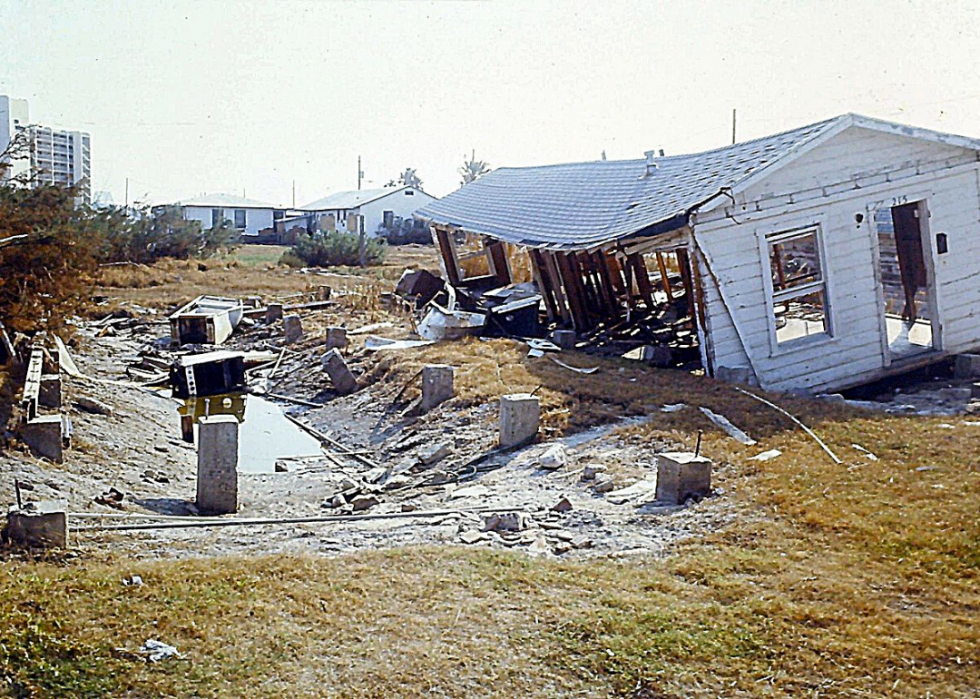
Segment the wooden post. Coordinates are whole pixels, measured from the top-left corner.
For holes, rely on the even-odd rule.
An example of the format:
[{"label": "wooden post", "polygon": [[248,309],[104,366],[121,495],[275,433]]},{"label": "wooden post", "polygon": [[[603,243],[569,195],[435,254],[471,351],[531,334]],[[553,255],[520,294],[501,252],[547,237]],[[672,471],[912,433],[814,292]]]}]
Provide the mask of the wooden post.
[{"label": "wooden post", "polygon": [[435,228],[438,245],[448,279],[451,284],[455,286],[460,284],[461,279],[453,245],[449,232],[441,228]]},{"label": "wooden post", "polygon": [[547,274],[541,252],[535,249],[529,249],[528,252],[531,263],[532,274],[535,280],[538,285],[545,303],[548,316],[550,322],[554,322],[561,317],[556,302],[554,290]]},{"label": "wooden post", "polygon": [[654,307],[653,291],[643,257],[637,253],[633,253],[629,259],[633,266],[639,291],[646,304],[647,310],[652,311]]},{"label": "wooden post", "polygon": [[672,291],[668,277],[666,265],[662,253],[658,251],[656,255],[658,266],[661,276],[663,289],[666,294],[669,302],[673,298]]},{"label": "wooden post", "polygon": [[541,254],[545,264],[544,268],[550,279],[556,298],[560,314],[564,322],[574,322],[570,309],[570,304],[567,295],[563,286],[563,282],[557,262],[557,253],[550,251],[542,251]]},{"label": "wooden post", "polygon": [[583,332],[588,329],[589,323],[585,308],[586,302],[580,279],[576,277],[576,271],[568,254],[564,253],[555,253],[555,260],[564,286],[573,324],[576,330]]}]

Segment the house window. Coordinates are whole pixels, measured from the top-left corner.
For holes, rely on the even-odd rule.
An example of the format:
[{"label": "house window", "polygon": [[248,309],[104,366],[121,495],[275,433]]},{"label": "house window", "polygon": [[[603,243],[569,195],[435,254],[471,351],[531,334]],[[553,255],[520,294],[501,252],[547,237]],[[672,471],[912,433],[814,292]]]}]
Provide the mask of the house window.
[{"label": "house window", "polygon": [[242,230],[246,228],[246,211],[242,209],[235,210],[235,215],[235,227]]},{"label": "house window", "polygon": [[766,238],[772,284],[771,313],[774,322],[776,343],[780,345],[813,337],[830,337],[829,312],[826,284],[822,262],[819,226],[813,226],[808,228],[773,234]]},{"label": "house window", "polygon": [[383,226],[386,228],[392,228],[394,224],[394,212],[390,210],[383,211]]},{"label": "house window", "polygon": [[218,227],[223,224],[224,218],[224,213],[223,209],[217,208],[211,210],[211,227],[214,228]]}]

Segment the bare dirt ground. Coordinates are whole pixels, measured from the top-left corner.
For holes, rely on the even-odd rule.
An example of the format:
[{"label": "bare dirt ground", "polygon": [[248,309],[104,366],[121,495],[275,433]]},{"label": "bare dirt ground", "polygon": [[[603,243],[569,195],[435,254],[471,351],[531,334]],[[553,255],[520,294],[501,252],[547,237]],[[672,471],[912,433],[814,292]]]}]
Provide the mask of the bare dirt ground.
[{"label": "bare dirt ground", "polygon": [[[425,348],[425,359],[457,364],[457,396],[423,416],[412,408],[418,382],[397,383],[405,377],[392,369],[418,349],[372,354],[362,347],[370,334],[354,334],[345,353],[363,388],[346,398],[336,395],[320,364],[326,326],[342,325],[351,329],[381,324],[374,332],[393,339],[411,336],[412,318],[373,288],[344,275],[317,277],[307,288],[326,282],[335,289],[336,306],[302,312],[305,340],[287,348],[275,377],[258,384],[276,395],[319,403],[317,409],[277,399],[280,408],[359,455],[342,455],[334,447],[305,458],[283,458],[277,471],[239,474],[240,518],[302,518],[358,514],[363,521],[218,528],[176,528],[141,531],[75,533],[76,544],[162,557],[235,553],[312,552],[330,555],[368,548],[450,543],[526,550],[534,555],[574,557],[634,553],[662,553],[675,541],[717,528],[736,515],[722,487],[712,499],[675,508],[653,508],[656,454],[677,445],[630,436],[618,429],[646,418],[598,415],[600,426],[567,424],[568,407],[553,404],[555,391],[545,390],[543,442],[486,458],[470,468],[465,464],[497,448],[497,400],[474,399],[467,385],[496,394],[530,389],[508,381],[494,365],[496,386],[482,387],[487,370],[478,364],[467,374],[467,364],[481,355],[527,353],[524,344],[507,340],[471,341]],[[112,297],[108,306],[121,302],[133,317],[111,324],[79,320],[72,355],[83,374],[117,384],[66,377],[66,409],[74,424],[74,444],[61,465],[34,458],[23,447],[0,455],[0,492],[12,493],[15,478],[31,499],[67,498],[70,512],[86,514],[72,525],[94,527],[134,523],[140,514],[195,520],[196,451],[179,437],[178,401],[158,390],[137,386],[125,369],[144,354],[168,358],[166,316],[129,298]],[[281,351],[285,345],[280,320],[268,327],[262,322],[238,330],[226,348]],[[484,519],[493,511],[522,513],[517,531],[484,531]],[[288,454],[296,428],[281,419],[261,429]],[[86,413],[76,402],[84,395],[111,407],[111,415]],[[375,519],[371,516],[408,512],[449,511],[441,516]],[[558,468],[541,468],[541,457],[556,446],[562,462]],[[435,463],[424,463],[440,448],[444,453]],[[121,502],[113,501],[111,488],[122,494]]]}]

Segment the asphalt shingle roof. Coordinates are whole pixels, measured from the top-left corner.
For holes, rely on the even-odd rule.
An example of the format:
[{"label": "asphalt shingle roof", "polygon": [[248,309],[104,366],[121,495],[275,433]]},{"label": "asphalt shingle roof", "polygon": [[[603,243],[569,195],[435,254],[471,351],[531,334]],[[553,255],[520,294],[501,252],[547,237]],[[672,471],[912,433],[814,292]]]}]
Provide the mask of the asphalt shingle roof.
[{"label": "asphalt shingle roof", "polygon": [[301,207],[303,210],[314,211],[348,209],[353,209],[372,201],[408,189],[407,184],[403,186],[361,190],[343,191],[334,193]]},{"label": "asphalt shingle roof", "polygon": [[450,194],[421,208],[415,216],[433,223],[453,226],[514,243],[547,248],[580,249],[619,239],[682,215],[814,138],[833,128],[843,117],[838,117],[794,130],[701,153],[656,158],[657,168],[647,175],[646,160],[598,161],[532,167],[500,168]]},{"label": "asphalt shingle roof", "polygon": [[215,193],[217,194],[208,194],[189,199],[185,199],[175,203],[180,206],[203,207],[213,207],[264,208],[273,209],[277,207],[270,203],[229,194]]}]

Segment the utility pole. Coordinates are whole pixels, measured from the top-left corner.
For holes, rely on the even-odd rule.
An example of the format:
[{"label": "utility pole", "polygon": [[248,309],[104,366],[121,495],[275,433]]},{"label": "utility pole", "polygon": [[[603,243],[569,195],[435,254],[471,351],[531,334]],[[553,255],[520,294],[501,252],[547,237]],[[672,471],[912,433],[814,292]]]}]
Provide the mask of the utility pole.
[{"label": "utility pole", "polygon": [[734,145],[736,142],[736,108],[732,108],[732,144]]},{"label": "utility pole", "polygon": [[292,208],[295,209],[296,207],[296,183],[295,179],[293,179],[292,184]]},{"label": "utility pole", "polygon": [[357,189],[361,191],[363,174],[361,156],[358,156],[358,166],[357,185]]},{"label": "utility pole", "polygon": [[129,180],[127,176],[125,179],[125,208],[128,212],[128,200]]}]

